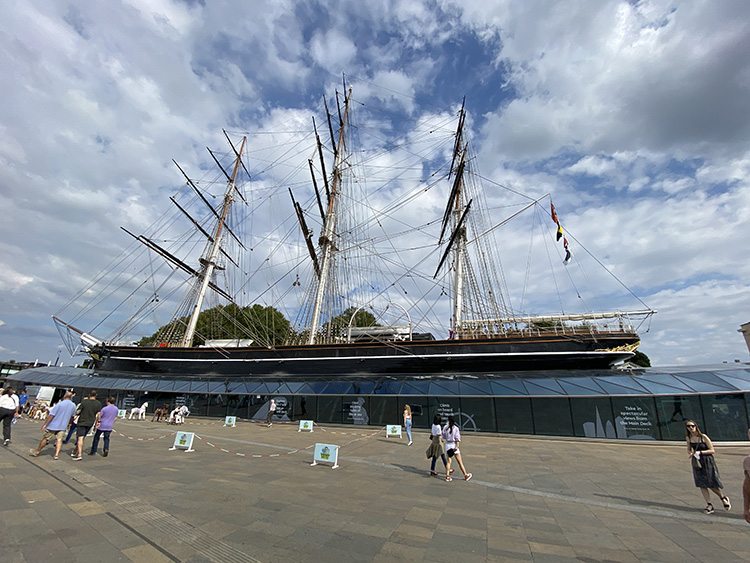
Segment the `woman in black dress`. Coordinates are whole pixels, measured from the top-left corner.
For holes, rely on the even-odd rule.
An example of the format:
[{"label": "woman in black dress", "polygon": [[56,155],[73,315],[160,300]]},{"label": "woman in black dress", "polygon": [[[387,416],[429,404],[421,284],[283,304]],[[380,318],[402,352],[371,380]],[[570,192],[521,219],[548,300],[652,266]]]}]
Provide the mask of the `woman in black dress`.
[{"label": "woman in black dress", "polygon": [[694,421],[688,420],[686,424],[686,435],[687,447],[693,471],[695,486],[700,488],[707,505],[703,513],[710,514],[715,511],[710,501],[709,489],[715,493],[722,501],[725,510],[731,510],[731,504],[729,498],[722,493],[723,487],[713,455],[715,451],[712,443],[708,436],[702,433]]}]

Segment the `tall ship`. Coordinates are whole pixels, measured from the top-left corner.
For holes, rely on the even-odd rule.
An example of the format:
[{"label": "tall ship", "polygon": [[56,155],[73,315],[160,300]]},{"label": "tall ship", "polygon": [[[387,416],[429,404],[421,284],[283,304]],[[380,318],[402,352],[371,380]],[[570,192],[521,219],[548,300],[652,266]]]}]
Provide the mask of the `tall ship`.
[{"label": "tall ship", "polygon": [[[526,195],[481,177],[468,132],[464,104],[424,119],[395,119],[385,110],[380,114],[353,98],[353,88],[346,88],[322,108],[323,118],[308,124],[300,115],[277,125],[279,129],[237,133],[224,131],[226,149],[209,151],[213,167],[197,179],[175,163],[185,182],[171,200],[170,210],[147,229],[121,228],[131,245],[52,318],[71,354],[87,354],[98,374],[127,377],[152,375],[224,378],[407,374],[489,374],[510,371],[606,368],[631,358],[640,342],[637,331],[655,312],[644,305],[627,310],[596,309],[574,310],[574,305],[590,305],[576,285],[568,297],[559,289],[573,265],[568,239],[548,194]],[[531,240],[544,240],[547,261],[559,270],[557,274],[534,275],[526,267],[508,268],[502,250],[517,255],[524,246],[535,250],[539,242],[522,243],[515,221],[528,212],[536,218]],[[563,310],[552,313],[547,308],[552,301]],[[521,295],[511,295],[511,285],[520,285]],[[542,288],[543,298],[532,298],[532,291]]]}]

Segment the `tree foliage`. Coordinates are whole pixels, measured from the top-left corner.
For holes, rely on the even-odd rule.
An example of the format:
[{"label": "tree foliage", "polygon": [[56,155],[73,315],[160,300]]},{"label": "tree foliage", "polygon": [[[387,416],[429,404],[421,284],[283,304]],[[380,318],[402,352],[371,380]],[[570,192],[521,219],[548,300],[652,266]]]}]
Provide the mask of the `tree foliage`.
[{"label": "tree foliage", "polygon": [[[196,327],[196,333],[191,345],[196,346],[203,345],[207,339],[252,339],[256,345],[271,346],[283,344],[289,336],[290,324],[283,314],[273,307],[265,307],[258,304],[244,307],[231,304],[224,306],[220,305],[201,312]],[[184,333],[188,321],[188,317],[180,317],[161,327],[153,335],[140,339],[138,346],[157,346],[164,343],[175,345]]]},{"label": "tree foliage", "polygon": [[649,357],[644,353],[638,350],[635,351],[635,356],[628,361],[634,364],[643,367],[651,367],[651,363]]},{"label": "tree foliage", "polygon": [[349,327],[352,316],[356,314],[352,323],[351,321],[351,327],[358,327],[381,326],[376,323],[376,317],[370,312],[363,309],[358,310],[354,307],[350,307],[323,325],[322,329],[323,333],[328,334],[341,335]]}]

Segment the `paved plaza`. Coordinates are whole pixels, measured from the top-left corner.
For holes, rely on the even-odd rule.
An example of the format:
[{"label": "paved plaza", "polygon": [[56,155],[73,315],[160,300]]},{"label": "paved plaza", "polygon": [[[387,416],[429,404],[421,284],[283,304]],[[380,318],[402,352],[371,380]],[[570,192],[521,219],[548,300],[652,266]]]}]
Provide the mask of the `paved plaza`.
[{"label": "paved plaza", "polygon": [[[23,419],[14,425],[12,445],[0,449],[0,547],[5,563],[52,561],[222,562],[407,561],[536,561],[635,562],[750,561],[750,526],[742,518],[742,459],[750,453],[750,444],[718,445],[717,461],[733,510],[725,512],[717,498],[715,515],[702,515],[703,498],[694,486],[684,444],[558,439],[465,433],[461,448],[471,481],[462,481],[458,468],[451,483],[429,474],[424,452],[429,444],[428,431],[416,431],[412,446],[378,428],[323,425],[311,433],[298,431],[297,425],[275,423],[272,428],[241,420],[234,429],[221,421],[190,418],[181,428],[148,421],[117,421],[109,457],[84,455],[83,461],[72,461],[70,444],[65,446],[59,460],[53,460],[53,447],[48,445],[38,458],[28,456],[41,437],[40,423]],[[315,442],[340,445],[339,468],[311,464]],[[196,433],[194,452],[170,451],[176,430]]]}]

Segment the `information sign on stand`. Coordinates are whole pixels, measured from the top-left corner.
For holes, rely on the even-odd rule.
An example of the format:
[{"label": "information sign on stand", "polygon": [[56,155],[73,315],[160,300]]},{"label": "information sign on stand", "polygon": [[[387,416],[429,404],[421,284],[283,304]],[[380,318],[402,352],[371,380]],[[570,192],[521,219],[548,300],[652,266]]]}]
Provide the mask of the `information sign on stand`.
[{"label": "information sign on stand", "polygon": [[126,418],[127,414],[127,410],[123,409],[119,409],[118,412],[118,417],[124,419]]},{"label": "information sign on stand", "polygon": [[236,417],[234,416],[226,416],[224,425],[225,427],[227,426],[236,427]]},{"label": "information sign on stand", "polygon": [[394,437],[398,437],[399,439],[402,437],[401,430],[401,426],[399,425],[387,425],[386,432],[386,436],[387,438]]},{"label": "information sign on stand", "polygon": [[311,466],[315,466],[320,462],[324,462],[333,463],[332,469],[335,469],[339,467],[338,462],[338,454],[339,446],[337,445],[324,444],[316,443],[314,453],[314,460]]},{"label": "information sign on stand", "polygon": [[300,432],[304,430],[307,431],[313,432],[313,421],[309,420],[300,420],[299,423],[299,427],[298,432]]},{"label": "information sign on stand", "polygon": [[177,432],[175,438],[173,447],[169,448],[170,451],[178,449],[183,449],[187,452],[191,452],[195,451],[192,447],[195,435],[194,433],[186,432]]}]

